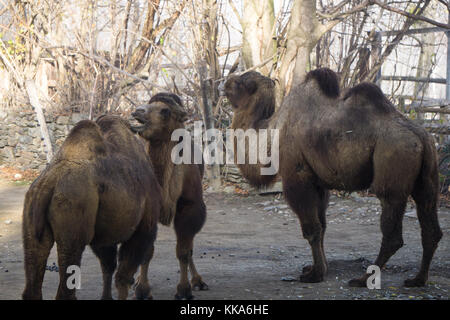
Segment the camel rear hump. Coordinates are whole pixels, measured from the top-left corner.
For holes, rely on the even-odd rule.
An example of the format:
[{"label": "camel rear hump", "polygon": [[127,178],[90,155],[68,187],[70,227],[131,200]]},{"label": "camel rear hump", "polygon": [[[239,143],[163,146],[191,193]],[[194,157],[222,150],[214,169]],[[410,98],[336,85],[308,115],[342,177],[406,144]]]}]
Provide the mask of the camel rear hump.
[{"label": "camel rear hump", "polygon": [[[375,107],[375,111],[376,110],[383,113],[387,113],[396,112],[396,109],[383,93],[379,86],[369,82],[364,82],[355,86],[347,91],[343,97],[343,101],[346,101],[350,99],[362,99],[366,103]],[[356,103],[353,100],[352,103]]]}]

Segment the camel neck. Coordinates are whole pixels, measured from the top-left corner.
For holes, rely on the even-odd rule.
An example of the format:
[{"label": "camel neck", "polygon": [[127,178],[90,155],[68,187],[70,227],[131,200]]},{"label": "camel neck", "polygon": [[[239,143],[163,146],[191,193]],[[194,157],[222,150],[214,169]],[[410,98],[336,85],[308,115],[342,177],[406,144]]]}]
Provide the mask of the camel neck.
[{"label": "camel neck", "polygon": [[176,141],[167,141],[159,143],[149,143],[149,154],[157,177],[160,184],[163,185],[165,184],[164,177],[167,177],[166,172],[172,170],[175,165],[171,158],[171,152],[173,148],[177,143]]},{"label": "camel neck", "polygon": [[256,129],[254,130],[263,129],[267,129],[270,125],[270,124],[274,117],[275,113],[269,118],[258,119],[254,117],[250,117],[242,112],[241,114],[237,113],[238,114],[235,114],[232,126],[233,129]]}]

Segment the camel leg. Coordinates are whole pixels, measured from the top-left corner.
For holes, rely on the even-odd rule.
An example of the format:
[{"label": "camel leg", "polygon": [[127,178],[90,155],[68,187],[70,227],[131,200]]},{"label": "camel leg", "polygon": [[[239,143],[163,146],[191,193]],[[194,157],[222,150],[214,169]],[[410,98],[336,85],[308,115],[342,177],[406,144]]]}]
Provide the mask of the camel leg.
[{"label": "camel leg", "polygon": [[81,266],[81,260],[85,245],[84,243],[80,243],[72,242],[66,243],[57,241],[57,245],[58,261],[60,281],[56,297],[57,300],[76,300],[76,288],[69,288],[68,283],[69,278],[73,273],[67,273],[67,268],[70,266]]},{"label": "camel leg", "polygon": [[196,267],[193,260],[193,249],[191,248],[189,259],[189,269],[191,273],[192,278],[191,281],[192,288],[195,290],[209,290],[209,288],[207,284],[202,280],[202,278],[198,272],[197,273]]},{"label": "camel leg", "polygon": [[421,267],[415,278],[405,280],[404,285],[408,287],[413,287],[424,286],[428,278],[428,273],[431,261],[435,251],[442,236],[442,232],[439,225],[437,214],[437,204],[434,197],[424,197],[423,193],[430,189],[424,189],[420,190],[416,193],[413,193],[413,197],[416,203],[417,210],[417,214],[421,228],[422,243],[423,251]]},{"label": "camel leg", "polygon": [[185,299],[189,300],[194,298],[192,294],[191,286],[189,282],[188,275],[188,269],[189,259],[191,244],[193,239],[191,238],[184,237],[177,235],[177,239],[176,254],[178,261],[179,259],[180,271],[180,278],[179,282],[177,286],[177,292],[175,296],[177,300]]},{"label": "camel leg", "polygon": [[116,245],[108,247],[97,247],[94,245],[91,247],[94,253],[99,259],[101,264],[103,280],[103,290],[101,298],[103,300],[112,300],[112,277],[117,265],[117,247]]},{"label": "camel leg", "polygon": [[177,206],[179,209],[176,214],[174,221],[174,225],[177,238],[176,254],[180,265],[180,280],[177,289],[176,299],[191,299],[193,298],[191,286],[188,276],[188,269],[190,268],[192,275],[192,287],[202,290],[207,290],[208,286],[203,281],[201,277],[196,270],[193,259],[193,240],[195,236],[201,229],[204,223],[206,216],[206,208],[201,197],[199,201],[193,202],[180,199]]},{"label": "camel leg", "polygon": [[31,300],[42,299],[42,285],[46,268],[47,260],[54,243],[53,236],[48,226],[44,230],[41,240],[39,242],[33,234],[31,225],[26,218],[24,221],[24,260],[26,281],[26,285],[22,295],[23,300]]},{"label": "camel leg", "polygon": [[[318,213],[320,222],[322,227],[321,240],[320,242],[323,255],[323,261],[324,261],[327,268],[328,270],[328,265],[325,254],[324,245],[324,236],[326,229],[326,211],[328,206],[329,198],[329,191],[324,189],[319,191],[319,196],[320,200],[319,201]],[[309,266],[305,266],[302,270],[302,273],[306,274],[312,270],[312,265],[307,265]]]},{"label": "camel leg", "polygon": [[152,244],[149,248],[145,256],[144,261],[140,268],[140,272],[135,289],[135,298],[138,300],[152,300],[153,298],[151,294],[151,290],[148,277],[148,273],[149,265],[154,253],[154,245]]},{"label": "camel leg", "polygon": [[327,270],[325,257],[323,249],[323,236],[325,220],[324,216],[328,199],[326,190],[307,182],[293,181],[289,181],[285,179],[283,182],[284,193],[287,201],[299,218],[302,229],[303,236],[309,243],[312,249],[313,261],[313,265],[309,268],[305,268],[305,272],[300,277],[300,282],[322,282]]},{"label": "camel leg", "polygon": [[[386,264],[389,259],[397,250],[403,246],[402,229],[402,222],[407,200],[402,198],[393,200],[393,196],[389,200],[381,198],[381,204],[382,208],[381,221],[382,241],[379,253],[375,263],[381,269]],[[352,287],[366,287],[369,274],[365,274],[360,278],[349,280],[349,285]]]},{"label": "camel leg", "polygon": [[132,237],[121,245],[119,252],[119,263],[118,270],[115,276],[115,281],[118,292],[118,298],[125,301],[128,297],[128,292],[130,287],[134,282],[134,275],[141,264],[146,263],[145,258],[156,238],[157,225],[155,224],[151,230],[149,230],[148,222],[142,222]]}]

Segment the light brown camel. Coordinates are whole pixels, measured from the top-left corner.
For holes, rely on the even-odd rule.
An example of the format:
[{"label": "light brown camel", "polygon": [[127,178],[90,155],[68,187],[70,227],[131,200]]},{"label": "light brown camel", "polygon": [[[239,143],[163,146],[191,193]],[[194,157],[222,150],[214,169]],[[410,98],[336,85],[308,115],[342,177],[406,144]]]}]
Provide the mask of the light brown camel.
[{"label": "light brown camel", "polygon": [[117,245],[121,244],[119,251],[119,264],[115,279],[119,299],[126,299],[134,274],[142,262],[152,255],[154,241],[156,237],[158,217],[161,205],[161,191],[144,146],[132,132],[127,122],[115,116],[103,116],[95,122],[87,120],[80,121],[71,131],[54,159],[33,183],[26,194],[23,215],[23,241],[24,245],[26,285],[23,295],[23,299],[42,299],[42,286],[47,258],[55,241],[57,246],[60,281],[56,299],[76,299],[75,289],[69,289],[66,283],[70,274],[66,273],[68,267],[72,265],[80,266],[83,250],[89,244],[100,261],[103,274],[103,290],[102,299],[112,299],[111,290],[112,277],[117,265]]},{"label": "light brown camel", "polygon": [[[174,130],[184,128],[184,122],[186,118],[186,113],[178,96],[170,93],[158,93],[150,99],[148,104],[139,107],[131,114],[141,124],[131,128],[148,142],[149,153],[158,181],[161,185],[163,198],[160,222],[164,225],[169,225],[173,222],[177,239],[176,253],[180,266],[180,281],[177,287],[176,299],[193,299],[192,288],[207,291],[208,287],[196,270],[193,259],[193,241],[196,234],[201,230],[206,218],[206,207],[203,200],[202,189],[203,165],[191,164],[173,164],[170,153],[178,141],[171,141],[171,135]],[[150,289],[144,286],[136,289],[136,297],[141,298],[148,298]],[[148,262],[141,267],[140,279],[146,279]],[[192,278],[190,285],[188,275],[188,268],[191,272]],[[191,140],[192,148],[196,147]]]},{"label": "light brown camel", "polygon": [[[399,113],[375,84],[363,83],[354,87],[341,97],[337,77],[333,71],[325,68],[310,72],[302,84],[292,89],[275,113],[274,81],[255,72],[248,72],[240,76],[230,76],[225,85],[225,93],[233,107],[234,114],[232,128],[251,129],[269,128],[278,129],[280,138],[279,147],[280,166],[279,173],[282,179],[285,198],[299,218],[304,238],[308,240],[312,250],[313,265],[304,269],[299,281],[306,282],[319,282],[323,280],[327,267],[323,244],[326,222],[325,214],[328,203],[330,189],[353,191],[371,188],[380,200],[382,208],[381,227],[383,237],[380,251],[375,263],[381,268],[403,244],[402,233],[402,220],[408,197],[411,194],[417,205],[417,212],[422,232],[423,257],[420,270],[416,277],[405,281],[406,286],[425,286],[432,257],[442,235],[437,216],[438,186],[437,154],[432,136],[421,127]],[[276,175],[261,177],[260,172],[261,164],[251,165],[239,165],[243,175],[253,184],[258,186],[272,183]],[[350,286],[366,286],[367,275],[349,282]]]}]

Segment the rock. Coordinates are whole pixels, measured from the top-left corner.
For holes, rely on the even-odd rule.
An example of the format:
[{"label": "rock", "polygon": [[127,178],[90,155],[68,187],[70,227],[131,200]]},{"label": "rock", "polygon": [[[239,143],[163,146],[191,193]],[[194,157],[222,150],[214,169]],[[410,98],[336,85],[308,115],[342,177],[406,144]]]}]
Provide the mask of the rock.
[{"label": "rock", "polygon": [[33,152],[27,151],[22,151],[17,160],[17,163],[24,165],[27,165],[31,163],[34,159],[35,155]]},{"label": "rock", "polygon": [[2,148],[1,152],[1,156],[9,161],[13,161],[15,157],[14,150],[14,148],[10,146],[5,146],[7,147]]},{"label": "rock", "polygon": [[205,190],[205,193],[214,193],[215,192],[214,189],[215,188],[209,187]]},{"label": "rock", "polygon": [[68,125],[69,123],[69,117],[67,116],[59,116],[56,121],[56,124],[61,125]]},{"label": "rock", "polygon": [[10,220],[6,220],[4,223],[7,225],[11,224],[13,222]]},{"label": "rock", "polygon": [[71,116],[71,122],[74,124],[78,123],[79,121],[84,120],[88,118],[88,116],[80,113],[73,113]]},{"label": "rock", "polygon": [[227,186],[222,190],[226,193],[234,193],[235,191],[235,187],[233,186]]},{"label": "rock", "polygon": [[272,186],[268,187],[264,187],[260,189],[258,193],[261,194],[267,194],[278,193],[282,193],[282,184],[279,180],[279,182],[277,182]]},{"label": "rock", "polygon": [[20,180],[24,177],[20,174],[18,173],[14,175],[14,179],[16,180]]},{"label": "rock", "polygon": [[417,213],[415,209],[414,210],[406,212],[405,215],[405,216],[413,218],[417,218]]},{"label": "rock", "polygon": [[40,152],[38,158],[43,161],[46,161],[47,157],[46,158],[46,154],[41,152],[41,154]]},{"label": "rock", "polygon": [[41,133],[40,128],[36,127],[34,127],[29,130],[30,135],[35,138],[39,138],[41,137]]},{"label": "rock", "polygon": [[16,146],[18,142],[18,138],[16,137],[9,137],[8,140],[8,145],[12,147],[15,147]]},{"label": "rock", "polygon": [[284,276],[286,277],[282,277],[281,280],[284,281],[289,282],[293,282],[297,280],[295,277],[291,276]]},{"label": "rock", "polygon": [[31,136],[27,135],[23,135],[19,137],[19,142],[23,144],[32,144],[32,142],[33,140]]}]

